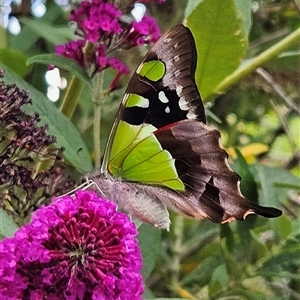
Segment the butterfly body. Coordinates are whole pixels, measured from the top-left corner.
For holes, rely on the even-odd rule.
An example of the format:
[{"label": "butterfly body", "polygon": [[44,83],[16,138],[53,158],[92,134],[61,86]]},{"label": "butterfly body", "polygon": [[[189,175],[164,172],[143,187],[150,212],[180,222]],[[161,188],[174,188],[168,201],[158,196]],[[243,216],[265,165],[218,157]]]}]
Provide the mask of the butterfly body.
[{"label": "butterfly body", "polygon": [[177,25],[169,31],[154,45],[136,71],[128,86],[107,144],[101,169],[90,176],[99,186],[103,196],[116,202],[122,208],[143,221],[165,229],[169,229],[169,220],[168,207],[186,216],[198,219],[207,218],[219,223],[225,223],[235,219],[243,220],[248,214],[255,213],[268,217],[277,217],[282,213],[274,208],[265,208],[246,199],[241,193],[239,187],[240,178],[228,165],[227,154],[220,144],[220,133],[206,125],[204,107],[194,79],[197,55],[192,33],[182,25]]}]

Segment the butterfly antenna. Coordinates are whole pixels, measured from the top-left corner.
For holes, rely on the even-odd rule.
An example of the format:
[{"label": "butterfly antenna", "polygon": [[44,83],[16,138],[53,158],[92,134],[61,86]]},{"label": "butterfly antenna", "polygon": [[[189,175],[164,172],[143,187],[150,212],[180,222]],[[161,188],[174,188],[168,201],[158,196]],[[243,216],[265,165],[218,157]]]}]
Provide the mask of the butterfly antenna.
[{"label": "butterfly antenna", "polygon": [[100,193],[100,194],[104,196],[105,195],[103,191],[102,191],[100,187],[96,182],[91,179],[89,179],[86,175],[85,178],[85,182],[84,182],[80,185],[64,194],[59,196],[58,198],[61,198],[65,196],[70,195],[72,197],[74,196],[76,191],[81,190],[86,190],[92,186],[95,186],[96,188]]}]

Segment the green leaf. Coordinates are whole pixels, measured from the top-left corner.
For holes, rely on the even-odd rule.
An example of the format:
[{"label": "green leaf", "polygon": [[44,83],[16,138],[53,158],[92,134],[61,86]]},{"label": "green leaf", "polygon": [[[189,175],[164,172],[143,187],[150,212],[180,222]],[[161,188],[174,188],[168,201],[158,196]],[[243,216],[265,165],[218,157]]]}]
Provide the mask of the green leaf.
[{"label": "green leaf", "polygon": [[4,64],[6,65],[20,76],[24,76],[25,75],[30,71],[31,67],[26,66],[26,60],[28,59],[26,55],[22,52],[9,48],[3,48],[5,49],[0,49],[0,61]]},{"label": "green leaf", "polygon": [[155,299],[155,296],[151,290],[146,286],[145,285],[145,289],[143,295],[143,299]]},{"label": "green leaf", "polygon": [[258,196],[257,185],[255,181],[254,177],[250,170],[249,166],[246,160],[238,149],[235,149],[236,155],[237,155],[237,159],[234,166],[234,170],[240,175],[242,179],[241,182],[241,190],[244,196],[256,203],[258,203]]},{"label": "green leaf", "polygon": [[64,26],[64,27],[53,26],[52,24],[48,24],[37,19],[33,19],[23,18],[19,21],[24,24],[26,25],[40,37],[44,38],[47,41],[53,44],[54,45],[67,43],[70,40],[74,39],[74,34],[69,28]]},{"label": "green leaf", "polygon": [[187,17],[187,25],[193,33],[195,39],[198,55],[196,79],[202,98],[207,100],[213,93],[213,91],[224,78],[236,70],[246,55],[247,45],[247,36],[244,27],[242,17],[236,5],[234,0],[223,1],[215,0],[203,0]]},{"label": "green leaf", "polygon": [[297,219],[292,222],[292,226],[293,234],[297,234],[299,233],[300,223],[300,217],[297,218],[299,219]]},{"label": "green leaf", "polygon": [[296,187],[299,187],[299,178],[298,178],[282,168],[270,167],[259,164],[256,164],[251,167],[251,171],[253,175],[256,180],[261,186],[263,194],[262,196],[263,200],[260,204],[270,206],[279,206],[281,201],[282,201],[287,197],[289,192],[292,189],[296,189]]},{"label": "green leaf", "polygon": [[57,67],[64,69],[68,71],[73,75],[74,75],[78,78],[84,83],[88,84],[91,88],[91,81],[88,75],[82,67],[81,67],[74,61],[65,57],[60,56],[52,54],[45,54],[41,55],[38,55],[28,59],[27,64],[29,65],[33,63],[38,63],[48,65],[54,65]]},{"label": "green leaf", "polygon": [[[245,288],[244,289],[238,288],[237,288],[231,293],[237,296],[234,297],[233,295],[232,299],[238,299],[257,300],[265,300],[269,299],[269,297],[265,295],[264,295],[258,291],[253,290],[249,290]],[[224,300],[227,298],[228,299],[227,297],[223,297],[225,298]],[[274,298],[271,299],[275,300]],[[221,298],[220,300],[222,300]]]},{"label": "green leaf", "polygon": [[[258,203],[258,196],[257,185],[253,176],[250,171],[249,166],[242,154],[238,149],[234,149],[237,155],[237,159],[234,165],[234,170],[242,177],[241,184],[241,190],[244,196],[253,202]],[[252,239],[250,230],[255,226],[256,216],[248,216],[245,221],[241,222],[237,222],[236,227],[238,235],[239,234],[242,245],[246,251],[249,244]]]},{"label": "green leaf", "polygon": [[[12,36],[10,40],[10,47],[26,52],[31,50],[36,51],[35,46],[37,41],[40,37],[41,36],[37,35],[35,30],[30,27],[25,25],[26,26],[22,26],[22,29],[21,34],[15,35],[17,36]],[[52,2],[47,3],[47,11],[45,15],[39,19],[39,22],[46,24],[48,24],[52,23],[60,17],[63,13],[61,7],[57,5],[52,1]],[[55,34],[55,33],[54,29],[51,34]]]},{"label": "green leaf", "polygon": [[257,270],[257,274],[260,274],[264,276],[273,276],[285,278],[289,278],[300,279],[300,274],[292,274],[293,270],[298,270],[300,263],[300,236],[299,229],[288,237],[278,253],[274,255],[264,262],[262,266]]},{"label": "green leaf", "polygon": [[251,28],[252,20],[252,1],[239,0],[235,0],[235,2],[242,16],[245,31],[248,36]]},{"label": "green leaf", "polygon": [[204,1],[205,0],[189,0],[187,5],[186,7],[185,14],[185,18],[187,18],[197,7],[200,3]]},{"label": "green leaf", "polygon": [[273,182],[273,178],[272,180],[273,175],[269,174],[268,170],[263,166],[259,164],[255,164],[255,169],[253,173],[254,176],[261,185],[262,191],[262,195],[263,201],[262,205],[273,206],[277,204],[278,206],[279,202],[279,199],[278,199],[274,189]]},{"label": "green leaf", "polygon": [[272,228],[277,235],[282,239],[285,239],[291,234],[292,230],[292,225],[291,221],[287,216],[283,215],[279,218],[273,219],[272,222]]},{"label": "green leaf", "polygon": [[225,239],[225,241],[226,247],[229,252],[233,252],[233,251],[235,247],[235,241],[234,234],[230,226],[230,224],[224,224],[220,225],[220,237]]},{"label": "green leaf", "polygon": [[280,71],[284,70],[288,70],[298,72],[300,68],[300,51],[288,51],[280,54],[277,59],[275,59],[267,63],[267,66],[275,69],[276,70],[280,70]]},{"label": "green leaf", "polygon": [[214,271],[216,268],[224,263],[224,258],[220,255],[215,255],[209,257],[202,261],[198,268],[197,268],[192,272],[185,277],[182,281],[182,285],[186,287],[190,286],[191,287],[195,285],[199,286],[197,287],[202,287],[206,285],[211,281]]},{"label": "green leaf", "polygon": [[183,300],[187,298],[185,298],[146,298],[146,300]]},{"label": "green leaf", "polygon": [[18,230],[18,226],[17,225],[14,221],[10,215],[8,215],[6,211],[1,207],[0,208],[0,239],[2,239],[4,237],[8,237],[13,236],[16,231]]},{"label": "green leaf", "polygon": [[276,255],[272,256],[271,258],[264,262],[262,266],[257,270],[257,274],[260,274],[264,276],[276,276],[285,278],[296,278],[300,279],[300,274],[292,274],[291,271],[299,266],[300,262],[300,245],[298,240],[298,244],[293,244],[283,248],[281,252]]},{"label": "green leaf", "polygon": [[142,252],[143,260],[143,268],[142,272],[144,280],[149,276],[155,264],[156,260],[161,252],[164,250],[162,250],[161,237],[161,231],[152,226],[144,224],[139,227],[139,233],[138,238],[140,247]]},{"label": "green leaf", "polygon": [[[28,105],[23,109],[29,113],[39,113],[41,119],[40,126],[47,124],[49,127],[48,134],[56,136],[57,141],[57,146],[65,148],[64,155],[69,162],[76,167],[84,172],[88,172],[92,170],[92,163],[86,146],[79,133],[70,120],[60,113],[58,109],[40,92],[28,84],[7,67],[1,64],[0,67],[5,70],[4,81],[8,84],[14,83],[21,89],[27,90],[32,101],[33,105]],[[77,152],[80,148],[80,153]]]},{"label": "green leaf", "polygon": [[219,282],[219,283],[222,288],[227,285],[228,281],[229,281],[229,277],[227,273],[226,267],[223,263],[222,265],[218,266],[214,271],[212,275],[212,282]]}]

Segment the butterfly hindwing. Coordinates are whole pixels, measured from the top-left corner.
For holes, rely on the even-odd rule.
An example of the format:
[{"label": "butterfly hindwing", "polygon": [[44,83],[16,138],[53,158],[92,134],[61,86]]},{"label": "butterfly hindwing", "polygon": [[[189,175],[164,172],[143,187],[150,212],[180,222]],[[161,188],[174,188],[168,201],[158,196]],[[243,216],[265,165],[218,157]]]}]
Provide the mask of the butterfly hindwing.
[{"label": "butterfly hindwing", "polygon": [[204,108],[194,79],[197,55],[194,40],[190,31],[182,25],[177,25],[160,38],[145,57],[131,79],[118,112],[105,152],[100,175],[91,176],[102,187],[103,195],[118,203],[135,216],[158,227],[168,229],[169,223],[166,205],[192,218],[208,218],[215,222],[225,223],[235,219],[243,220],[249,213],[256,213],[268,217],[276,217],[282,213],[277,209],[262,207],[248,200],[241,194],[239,186],[240,177],[230,169],[227,160],[227,154],[220,144],[220,133],[206,125]]},{"label": "butterfly hindwing", "polygon": [[249,213],[256,213],[268,217],[276,216],[280,212],[276,209],[262,207],[248,200],[241,194],[239,186],[240,178],[229,166],[227,160],[227,154],[224,149],[220,146],[220,133],[216,130],[209,127],[203,123],[193,120],[184,120],[160,129],[154,133],[164,149],[170,152],[175,161],[175,165],[179,178],[184,184],[185,188],[184,192],[177,191],[184,199],[179,210],[184,210],[185,202],[193,201],[193,205],[192,210],[187,211],[186,214],[195,218],[201,218],[205,217],[219,223],[225,223],[234,219],[243,220]]}]

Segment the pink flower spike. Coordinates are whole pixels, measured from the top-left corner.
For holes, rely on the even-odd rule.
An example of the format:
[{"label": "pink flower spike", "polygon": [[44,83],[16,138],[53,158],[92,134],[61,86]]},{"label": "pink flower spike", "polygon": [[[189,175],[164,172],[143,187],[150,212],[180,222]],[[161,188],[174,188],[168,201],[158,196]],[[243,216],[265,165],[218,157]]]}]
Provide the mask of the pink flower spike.
[{"label": "pink flower spike", "polygon": [[113,68],[117,70],[122,74],[129,74],[130,72],[130,71],[126,65],[121,61],[117,58],[113,57],[109,59],[109,65]]},{"label": "pink flower spike", "polygon": [[135,21],[133,21],[131,25],[132,27],[126,41],[129,46],[136,45],[141,45],[146,44],[157,41],[159,39],[160,35],[160,30],[154,18],[148,16],[144,16],[139,22]]},{"label": "pink flower spike", "polygon": [[141,255],[136,238],[137,232],[135,226],[125,214],[117,211],[115,204],[99,197],[94,192],[78,190],[74,197],[66,196],[53,199],[51,204],[37,210],[30,223],[19,229],[13,238],[7,238],[0,242],[0,299],[24,300],[55,299],[61,300],[88,299],[125,300],[129,299],[140,300],[144,288],[140,271],[142,266]]},{"label": "pink flower spike", "polygon": [[55,50],[55,54],[67,57],[68,58],[70,58],[77,62],[79,65],[84,66],[84,59],[83,48],[85,45],[85,40],[78,40],[76,41],[72,41],[66,44],[62,45],[57,45]]}]

